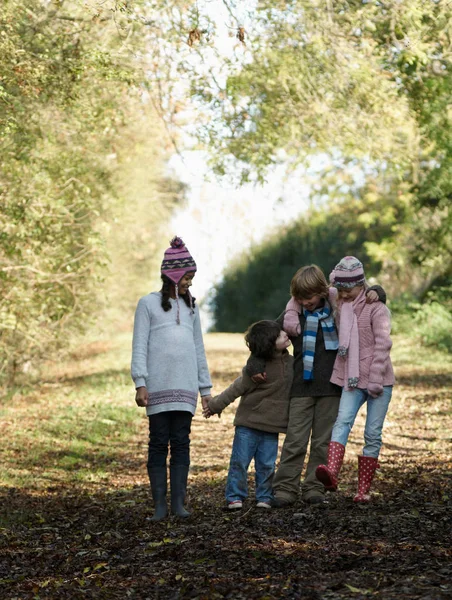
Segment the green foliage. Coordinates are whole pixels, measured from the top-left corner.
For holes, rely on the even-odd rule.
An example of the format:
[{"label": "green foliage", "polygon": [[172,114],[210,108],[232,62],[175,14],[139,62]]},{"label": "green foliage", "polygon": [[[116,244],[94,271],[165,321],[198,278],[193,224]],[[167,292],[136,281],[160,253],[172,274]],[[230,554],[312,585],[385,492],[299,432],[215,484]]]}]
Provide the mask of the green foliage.
[{"label": "green foliage", "polygon": [[[95,120],[100,117],[103,127],[113,126],[116,117],[106,101],[108,94],[101,91],[102,77],[98,78],[92,61],[85,63],[82,55],[83,37],[62,22],[51,19],[43,3],[35,1],[23,6],[16,2],[7,2],[0,10],[0,51],[4,59],[1,66],[2,98],[0,120],[2,127],[1,150],[1,197],[2,201],[0,250],[2,258],[1,277],[2,288],[0,365],[3,376],[11,381],[19,367],[52,346],[70,320],[77,328],[86,316],[88,283],[102,258],[100,239],[95,227],[108,178],[102,155],[111,141],[110,136],[100,134]],[[95,96],[89,109],[86,104],[91,95]]]},{"label": "green foliage", "polygon": [[[223,61],[230,71],[225,79],[207,75],[193,81],[192,91],[211,116],[200,129],[199,137],[211,147],[214,166],[219,174],[241,171],[241,181],[263,180],[273,164],[285,161],[292,170],[311,156],[326,153],[330,155],[333,169],[318,178],[328,178],[336,200],[342,202],[351,195],[344,171],[350,167],[361,173],[367,183],[354,194],[359,200],[368,202],[369,210],[361,216],[370,224],[375,219],[373,205],[375,194],[385,207],[385,212],[377,218],[392,220],[392,226],[381,240],[369,240],[367,250],[382,263],[385,272],[402,281],[402,286],[421,296],[434,282],[432,274],[449,277],[452,273],[452,150],[450,98],[452,94],[451,41],[452,10],[450,3],[409,0],[403,3],[358,2],[314,3],[309,0],[297,2],[272,2],[264,0],[248,11],[247,46],[241,62],[229,58]],[[375,185],[375,193],[367,197],[363,189]],[[396,223],[394,213],[402,217]]]},{"label": "green foliage", "polygon": [[368,228],[360,217],[364,214],[365,206],[355,202],[345,206],[335,206],[331,213],[324,211],[315,211],[283,230],[278,232],[243,256],[228,269],[222,281],[216,288],[216,294],[212,304],[216,331],[234,332],[243,331],[254,321],[267,318],[274,319],[282,312],[289,298],[289,286],[293,275],[302,266],[314,263],[321,267],[327,278],[332,269],[344,255],[357,255],[363,263],[368,278],[377,275],[381,266],[366,250],[366,241],[377,240],[388,231],[388,225],[382,224]]},{"label": "green foliage", "polygon": [[450,295],[450,289],[447,290],[447,298],[443,294],[441,287],[435,292],[430,293],[426,299],[425,303],[420,303],[411,296],[403,295],[391,303],[391,311],[393,315],[393,330],[396,334],[409,332],[412,338],[425,347],[436,348],[441,351],[450,352],[452,348],[452,317]]},{"label": "green foliage", "polygon": [[[136,21],[140,23],[139,2],[132,8],[123,2],[72,1],[50,2],[42,0],[5,0],[0,7],[0,200],[0,385],[9,385],[19,373],[35,368],[39,360],[67,346],[71,336],[81,332],[100,306],[99,289],[108,269],[108,222],[119,210],[119,198],[126,199],[118,183],[118,157],[126,146],[129,155],[135,155],[133,133],[124,126],[137,113],[142,127],[151,127],[158,117],[152,112],[146,122],[140,111],[145,75],[139,56],[144,40]],[[157,232],[161,221],[167,218],[173,202],[163,195],[157,196],[162,208],[154,213],[155,227],[147,235]],[[152,160],[162,163],[163,153],[161,143]],[[164,175],[160,166],[155,171],[155,180]]]},{"label": "green foliage", "polygon": [[415,316],[414,323],[414,331],[421,339],[424,345],[436,347],[441,350],[452,351],[452,316],[450,310],[437,302],[432,302],[421,306]]},{"label": "green foliage", "polygon": [[111,335],[111,328],[123,324],[130,329],[136,304],[140,297],[160,287],[160,265],[164,250],[168,247],[172,234],[168,230],[167,224],[172,212],[184,202],[186,189],[184,184],[167,176],[162,158],[161,142],[164,135],[153,110],[136,103],[133,119],[124,130],[120,149],[116,158],[117,165],[113,178],[113,186],[116,192],[116,198],[110,198],[104,236],[108,258],[108,263],[102,284],[97,295],[99,320],[99,328],[103,334]]}]

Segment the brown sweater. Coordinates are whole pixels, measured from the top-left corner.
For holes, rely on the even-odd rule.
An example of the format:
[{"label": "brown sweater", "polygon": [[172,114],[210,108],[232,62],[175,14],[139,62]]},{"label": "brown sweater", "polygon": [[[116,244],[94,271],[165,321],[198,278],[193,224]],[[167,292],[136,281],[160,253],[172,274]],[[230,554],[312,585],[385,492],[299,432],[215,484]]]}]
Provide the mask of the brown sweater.
[{"label": "brown sweater", "polygon": [[[326,350],[323,335],[323,330],[319,326],[316,340],[313,376],[313,380],[307,381],[303,381],[303,361],[302,352],[303,336],[297,336],[290,339],[293,345],[294,367],[294,375],[290,393],[290,397],[307,397],[340,396],[342,391],[340,387],[330,382],[330,379],[337,353],[337,350]],[[265,360],[250,355],[246,367],[248,376],[253,376],[258,373],[266,372],[267,369]],[[300,316],[301,331],[304,331],[305,318],[302,312]],[[284,312],[277,319],[281,326],[283,325]]]},{"label": "brown sweater", "polygon": [[293,357],[285,350],[282,354],[276,354],[272,360],[266,362],[266,369],[267,379],[265,383],[255,384],[247,374],[244,366],[242,373],[225,391],[211,399],[207,405],[213,414],[221,413],[223,409],[241,396],[241,400],[237,409],[234,421],[235,426],[243,426],[272,433],[286,432],[288,422],[289,398],[293,375]]}]

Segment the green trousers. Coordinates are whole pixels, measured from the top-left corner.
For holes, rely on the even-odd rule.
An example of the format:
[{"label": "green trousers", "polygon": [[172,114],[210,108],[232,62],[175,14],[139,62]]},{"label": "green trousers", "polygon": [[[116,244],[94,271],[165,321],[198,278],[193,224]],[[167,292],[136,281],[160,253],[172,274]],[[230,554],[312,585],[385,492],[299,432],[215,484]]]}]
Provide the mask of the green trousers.
[{"label": "green trousers", "polygon": [[326,463],[328,444],[331,438],[332,429],[338,413],[340,396],[320,396],[318,397],[292,397],[290,401],[288,428],[282,450],[280,463],[273,480],[273,492],[275,497],[293,502],[297,501],[300,485],[300,481],[308,446],[310,440],[309,460],[302,486],[302,496],[305,501],[314,496],[324,496],[324,486],[315,478],[315,472],[317,465]]}]

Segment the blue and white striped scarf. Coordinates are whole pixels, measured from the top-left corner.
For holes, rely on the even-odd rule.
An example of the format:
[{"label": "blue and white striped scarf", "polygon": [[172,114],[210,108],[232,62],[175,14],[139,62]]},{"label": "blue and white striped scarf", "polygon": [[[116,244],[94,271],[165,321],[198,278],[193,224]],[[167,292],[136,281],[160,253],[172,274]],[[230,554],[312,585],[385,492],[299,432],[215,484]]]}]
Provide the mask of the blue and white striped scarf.
[{"label": "blue and white striped scarf", "polygon": [[305,324],[303,334],[303,345],[302,349],[303,363],[303,380],[308,381],[313,380],[313,369],[315,353],[316,339],[319,322],[320,321],[322,327],[325,345],[326,350],[338,350],[338,336],[333,316],[331,314],[331,307],[327,301],[323,308],[310,312],[305,309],[303,311],[305,318]]}]

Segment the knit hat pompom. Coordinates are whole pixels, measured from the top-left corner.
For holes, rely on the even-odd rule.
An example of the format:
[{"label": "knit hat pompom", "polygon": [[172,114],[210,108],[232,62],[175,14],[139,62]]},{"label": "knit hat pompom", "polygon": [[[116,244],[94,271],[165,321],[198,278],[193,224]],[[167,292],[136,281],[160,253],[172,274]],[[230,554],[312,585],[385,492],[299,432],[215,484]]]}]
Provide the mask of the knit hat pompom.
[{"label": "knit hat pompom", "polygon": [[170,242],[171,249],[172,248],[180,248],[184,246],[184,243],[181,237],[175,236]]},{"label": "knit hat pompom", "polygon": [[354,256],[346,256],[336,265],[330,275],[330,280],[333,285],[338,288],[351,288],[365,284],[365,276],[362,263]]},{"label": "knit hat pompom", "polygon": [[161,267],[161,273],[169,278],[173,283],[178,284],[184,275],[188,272],[192,272],[197,270],[196,263],[180,237],[176,236],[170,241],[170,247],[165,252]]}]

